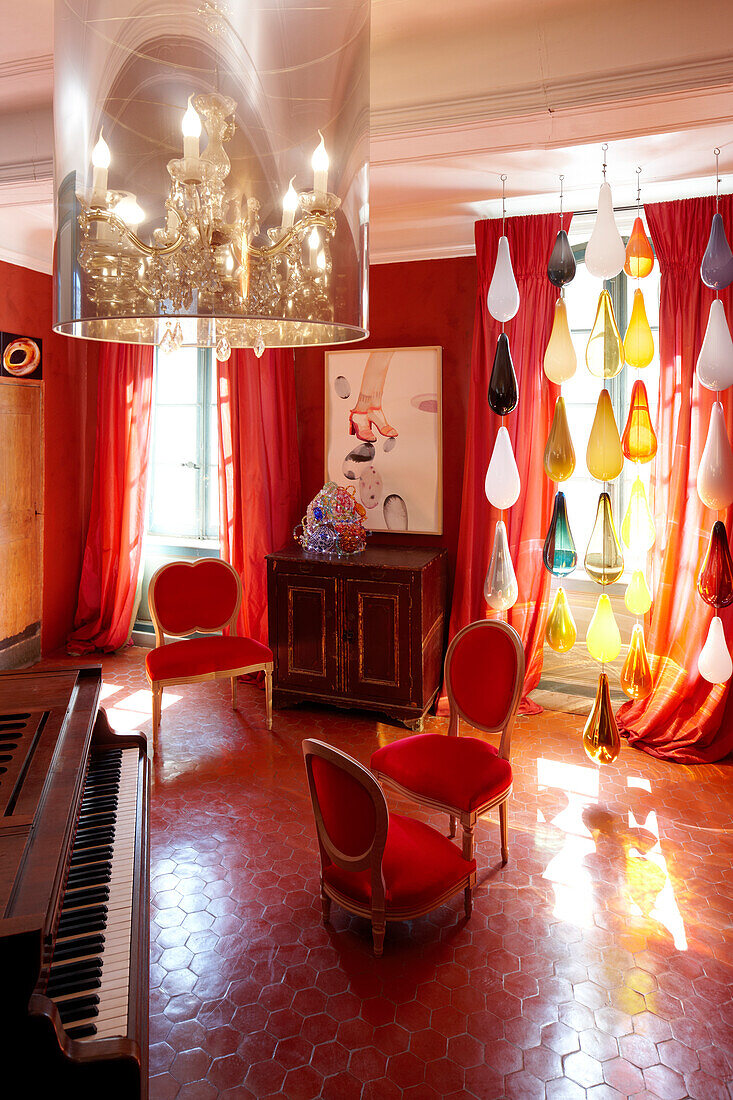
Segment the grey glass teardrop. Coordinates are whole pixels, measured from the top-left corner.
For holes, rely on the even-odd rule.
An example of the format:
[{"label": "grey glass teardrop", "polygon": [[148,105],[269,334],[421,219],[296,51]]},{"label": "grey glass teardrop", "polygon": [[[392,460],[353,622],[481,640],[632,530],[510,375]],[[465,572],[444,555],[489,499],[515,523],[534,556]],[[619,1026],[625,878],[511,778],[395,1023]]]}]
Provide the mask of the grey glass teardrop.
[{"label": "grey glass teardrop", "polygon": [[498,338],[494,361],[488,389],[488,402],[492,410],[497,414],[502,416],[512,412],[516,408],[518,401],[518,387],[507,336],[503,331]]},{"label": "grey glass teardrop", "polygon": [[710,235],[700,268],[701,279],[706,286],[716,290],[721,290],[733,283],[733,254],[727,239],[721,214],[716,212],[712,220]]},{"label": "grey glass teardrop", "polygon": [[554,286],[561,287],[573,280],[576,272],[576,261],[569,242],[566,231],[561,229],[558,233],[548,264],[548,278]]}]

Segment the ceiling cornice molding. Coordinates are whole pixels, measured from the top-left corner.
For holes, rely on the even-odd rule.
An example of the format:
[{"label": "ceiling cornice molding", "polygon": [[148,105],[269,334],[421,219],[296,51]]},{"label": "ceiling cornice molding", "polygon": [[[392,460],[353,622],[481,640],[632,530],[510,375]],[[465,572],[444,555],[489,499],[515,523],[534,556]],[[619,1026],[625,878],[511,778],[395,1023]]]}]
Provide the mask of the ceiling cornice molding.
[{"label": "ceiling cornice molding", "polygon": [[20,77],[48,75],[53,73],[53,54],[46,54],[32,57],[12,59],[0,63],[0,80],[11,79],[16,79]]},{"label": "ceiling cornice molding", "polygon": [[11,187],[31,182],[47,182],[53,180],[53,161],[50,157],[40,160],[18,162],[11,164],[0,164],[0,189]]},{"label": "ceiling cornice molding", "polygon": [[457,258],[469,256],[475,256],[475,247],[473,243],[468,245],[451,244],[420,247],[414,247],[408,244],[401,248],[393,248],[373,249],[370,255],[370,266],[391,263],[413,262]]},{"label": "ceiling cornice molding", "polygon": [[0,261],[43,273],[48,274],[52,274],[52,261],[50,257],[46,260],[36,256],[20,253],[4,247],[0,244]]},{"label": "ceiling cornice molding", "polygon": [[552,114],[558,111],[624,100],[715,88],[733,82],[733,58],[727,53],[716,57],[664,65],[641,71],[637,68],[581,75],[570,80],[548,80],[479,96],[470,96],[438,102],[394,107],[371,108],[371,128],[374,136],[458,126],[540,113]]}]

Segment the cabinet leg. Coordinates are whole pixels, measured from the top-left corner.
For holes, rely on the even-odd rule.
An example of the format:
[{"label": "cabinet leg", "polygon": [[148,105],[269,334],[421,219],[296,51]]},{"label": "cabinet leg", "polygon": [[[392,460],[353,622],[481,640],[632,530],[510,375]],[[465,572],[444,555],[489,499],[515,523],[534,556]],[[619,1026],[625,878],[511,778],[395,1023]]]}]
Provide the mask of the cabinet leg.
[{"label": "cabinet leg", "polygon": [[421,733],[424,729],[424,717],[421,716],[420,718],[411,720],[404,720],[404,726],[414,732]]}]

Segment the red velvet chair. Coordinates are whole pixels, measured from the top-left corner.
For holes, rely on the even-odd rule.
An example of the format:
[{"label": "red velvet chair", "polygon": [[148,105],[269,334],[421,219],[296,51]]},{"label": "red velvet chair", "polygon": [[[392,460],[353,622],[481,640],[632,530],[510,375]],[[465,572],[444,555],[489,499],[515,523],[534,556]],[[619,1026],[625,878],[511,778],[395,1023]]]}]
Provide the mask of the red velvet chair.
[{"label": "red velvet chair", "polygon": [[[234,632],[242,598],[241,578],[229,563],[215,558],[202,558],[192,562],[180,561],[168,563],[158,569],[151,579],[148,592],[149,607],[155,630],[156,646],[146,656],[146,673],[152,689],[153,703],[153,735],[157,734],[160,722],[163,689],[168,685],[231,678],[232,706],[237,707],[237,677],[254,671],[265,671],[267,728],[272,729],[272,683],[273,653],[268,647],[252,639],[238,636]],[[187,638],[195,632],[213,635],[205,638]],[[166,643],[166,635],[185,639]],[[231,628],[229,636],[217,633],[227,627]]]},{"label": "red velvet chair", "polygon": [[[456,819],[460,818],[463,829],[463,856],[472,860],[474,853],[474,830],[477,819],[493,807],[499,807],[502,862],[508,861],[507,802],[512,790],[512,771],[510,761],[511,734],[524,680],[524,654],[519,636],[512,627],[500,621],[483,620],[468,625],[456,635],[448,649],[445,662],[445,679],[450,709],[448,735],[426,733],[404,738],[379,749],[372,755],[370,765],[373,773],[382,783],[424,806],[443,811],[450,815],[450,837],[455,836]],[[490,733],[501,732],[498,750],[481,738],[458,736],[461,718],[477,729]]]},{"label": "red velvet chair", "polygon": [[328,922],[332,900],[348,912],[371,920],[375,956],[382,955],[386,921],[407,921],[431,912],[463,889],[466,917],[470,916],[476,876],[476,861],[464,859],[454,844],[430,826],[398,814],[389,814],[383,791],[369,771],[348,755],[317,740],[306,740],[302,743],[321,856],[321,893],[324,923]]}]

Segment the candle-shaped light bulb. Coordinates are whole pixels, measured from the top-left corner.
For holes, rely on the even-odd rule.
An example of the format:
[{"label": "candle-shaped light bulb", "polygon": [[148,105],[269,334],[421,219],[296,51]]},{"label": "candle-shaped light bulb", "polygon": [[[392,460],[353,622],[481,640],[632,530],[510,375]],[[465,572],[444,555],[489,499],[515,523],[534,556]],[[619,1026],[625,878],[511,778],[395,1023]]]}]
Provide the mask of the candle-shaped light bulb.
[{"label": "candle-shaped light bulb", "polygon": [[292,227],[294,222],[294,216],[299,202],[297,193],[292,185],[295,177],[291,177],[288,189],[283,199],[283,208],[281,226],[282,229],[288,229]]},{"label": "candle-shaped light bulb", "polygon": [[314,151],[312,158],[312,166],[314,174],[314,192],[319,195],[325,195],[328,190],[328,180],[329,158],[326,150],[323,135],[319,129],[320,142]]},{"label": "candle-shaped light bulb", "polygon": [[182,121],[182,132],[184,141],[183,150],[184,159],[197,159],[199,156],[199,139],[202,127],[200,117],[192,105],[192,95],[188,101],[188,106]]},{"label": "candle-shaped light bulb", "polygon": [[92,193],[92,204],[96,206],[102,206],[106,205],[108,170],[111,160],[111,156],[109,148],[103,137],[103,132],[100,128],[100,135],[92,153],[93,178]]}]

